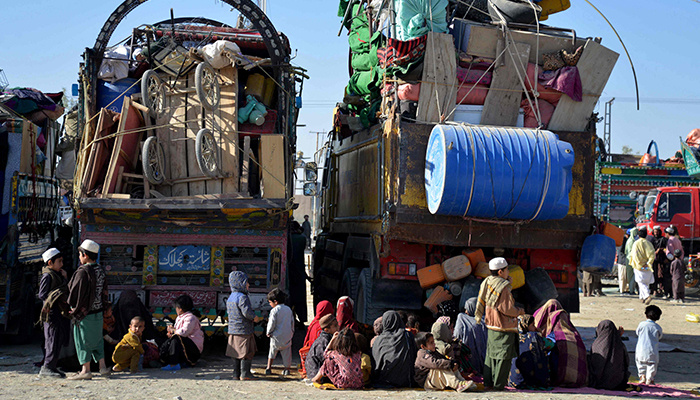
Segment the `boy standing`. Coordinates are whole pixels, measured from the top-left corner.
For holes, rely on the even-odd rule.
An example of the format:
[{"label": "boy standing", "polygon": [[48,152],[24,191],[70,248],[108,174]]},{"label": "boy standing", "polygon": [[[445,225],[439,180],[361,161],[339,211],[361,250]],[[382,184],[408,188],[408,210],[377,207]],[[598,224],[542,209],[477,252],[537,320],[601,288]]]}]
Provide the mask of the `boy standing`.
[{"label": "boy standing", "polygon": [[284,304],[287,295],[277,287],[267,294],[268,301],[272,309],[270,312],[267,327],[267,335],[270,339],[270,344],[267,367],[265,373],[267,376],[272,374],[271,367],[279,351],[281,353],[284,366],[283,375],[286,376],[290,374],[292,351],[291,346],[294,333],[294,315],[290,307]]},{"label": "boy standing", "polygon": [[331,314],[323,317],[319,320],[319,324],[322,330],[319,336],[312,345],[307,355],[305,366],[307,372],[307,376],[310,380],[317,375],[323,364],[325,359],[324,355],[325,351],[333,336],[339,329],[339,325],[335,316]]},{"label": "boy standing", "polygon": [[524,310],[515,306],[511,290],[511,286],[507,260],[499,257],[490,260],[489,265],[491,275],[485,279],[480,288],[475,316],[476,322],[481,323],[482,316],[485,316],[485,323],[488,330],[487,349],[484,370],[484,383],[485,389],[503,390],[508,380],[512,359],[518,356],[518,322],[517,317],[524,314]]},{"label": "boy standing", "polygon": [[46,265],[42,270],[42,275],[38,295],[39,299],[43,301],[43,306],[41,311],[40,320],[43,324],[45,340],[45,353],[44,362],[39,373],[40,377],[49,377],[64,378],[65,374],[57,369],[58,359],[61,347],[68,343],[69,335],[69,326],[67,298],[68,292],[67,275],[63,268],[63,260],[61,252],[55,248],[51,248],[42,254],[42,258]]},{"label": "boy standing", "polygon": [[674,259],[671,264],[670,268],[670,272],[672,280],[673,296],[671,302],[684,303],[685,285],[685,280],[686,266],[683,262],[683,250],[678,248],[673,251]]},{"label": "boy standing", "polygon": [[661,309],[655,305],[646,306],[645,313],[647,320],[640,323],[636,331],[638,340],[635,352],[635,357],[639,378],[639,383],[654,384],[654,381],[658,366],[659,358],[658,344],[663,335],[662,329],[657,323],[662,313]]},{"label": "boy standing", "polygon": [[139,370],[139,359],[145,353],[142,343],[142,335],[145,329],[145,320],[139,316],[135,316],[130,322],[129,330],[117,345],[114,351],[112,358],[115,364],[112,370],[116,372],[122,371],[129,367],[132,374]]},{"label": "boy standing", "polygon": [[415,373],[414,378],[416,383],[427,390],[443,390],[447,388],[455,389],[458,392],[463,392],[475,386],[474,382],[464,380],[459,373],[459,366],[458,362],[449,360],[443,355],[436,351],[436,345],[432,333],[420,332],[415,339],[417,347],[419,348],[415,363]]},{"label": "boy standing", "polygon": [[90,239],[83,241],[79,249],[79,259],[81,264],[72,277],[69,283],[69,291],[68,303],[71,307],[71,314],[74,320],[73,333],[77,356],[82,368],[80,372],[67,378],[73,380],[88,380],[92,379],[90,364],[91,359],[98,363],[100,374],[105,377],[110,375],[111,369],[106,366],[104,358],[104,341],[102,332],[103,324],[103,308],[107,300],[108,291],[105,271],[96,261],[99,255],[100,245]]}]

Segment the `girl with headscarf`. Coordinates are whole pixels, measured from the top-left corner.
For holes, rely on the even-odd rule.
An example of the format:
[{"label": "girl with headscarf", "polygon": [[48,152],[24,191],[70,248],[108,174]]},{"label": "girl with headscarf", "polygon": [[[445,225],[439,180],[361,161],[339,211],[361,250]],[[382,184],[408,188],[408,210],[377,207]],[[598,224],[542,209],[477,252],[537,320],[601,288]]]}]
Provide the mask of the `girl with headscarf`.
[{"label": "girl with headscarf", "polygon": [[310,347],[320,334],[321,330],[319,323],[319,321],[324,315],[334,314],[333,304],[326,300],[323,300],[317,304],[316,309],[316,314],[314,318],[308,326],[306,335],[304,340],[303,347]]},{"label": "girl with headscarf", "polygon": [[474,317],[477,301],[477,297],[471,297],[465,304],[465,312],[458,315],[453,336],[461,342],[463,347],[466,346],[468,350],[462,349],[461,367],[465,372],[470,370],[475,373],[481,375],[483,372],[484,363],[486,355],[487,333],[485,324],[479,324]]},{"label": "girl with headscarf", "polygon": [[621,338],[621,334],[613,322],[609,320],[603,320],[598,325],[596,329],[596,338],[591,348],[591,353],[589,357],[590,371],[590,377],[589,386],[597,389],[616,390],[626,390],[630,374],[629,369],[629,357],[627,349]]},{"label": "girl with headscarf", "polygon": [[517,389],[532,388],[545,388],[549,387],[549,372],[544,340],[535,326],[535,321],[533,315],[524,315],[519,318],[519,324],[518,328],[519,334],[519,356],[512,361],[511,369],[509,379],[509,385]]},{"label": "girl with headscarf", "polygon": [[411,387],[413,383],[414,367],[417,351],[413,335],[405,329],[404,323],[397,311],[388,311],[383,314],[382,321],[383,331],[376,339],[372,348],[372,354],[375,361],[374,381],[377,386],[388,387]]},{"label": "girl with headscarf", "polygon": [[354,302],[351,298],[347,296],[343,296],[338,300],[337,305],[337,313],[336,318],[339,324],[341,330],[346,327],[350,328],[354,332],[359,333],[359,327],[356,321],[355,321],[353,312]]},{"label": "girl with headscarf", "polygon": [[551,366],[556,369],[551,371],[553,385],[565,387],[580,387],[585,386],[588,376],[588,372],[585,346],[580,335],[570,320],[569,315],[557,300],[552,299],[534,313],[535,325],[542,334],[548,337],[553,334],[555,346],[550,357],[556,358],[556,365]]}]

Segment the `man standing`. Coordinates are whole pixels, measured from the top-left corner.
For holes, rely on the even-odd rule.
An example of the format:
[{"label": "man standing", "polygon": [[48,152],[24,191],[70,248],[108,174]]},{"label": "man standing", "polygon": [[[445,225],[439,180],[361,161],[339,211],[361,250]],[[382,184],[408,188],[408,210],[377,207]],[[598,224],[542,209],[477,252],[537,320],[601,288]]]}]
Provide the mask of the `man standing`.
[{"label": "man standing", "polygon": [[634,243],[630,257],[632,267],[634,268],[635,278],[639,288],[639,297],[645,304],[649,304],[652,300],[649,288],[649,284],[654,282],[653,269],[653,265],[655,254],[653,245],[646,239],[647,235],[647,230],[643,228],[639,230],[639,239]]},{"label": "man standing", "polygon": [[309,215],[304,215],[304,221],[302,225],[303,234],[306,239],[306,247],[307,249],[311,249],[311,226],[309,220]]},{"label": "man standing", "polygon": [[666,252],[667,243],[668,239],[664,236],[660,226],[653,226],[653,236],[650,241],[654,248],[655,252],[655,258],[653,263],[654,283],[650,287],[656,296],[657,297],[662,297],[664,293],[669,294],[670,292],[664,283],[664,276],[669,275],[670,274]]}]

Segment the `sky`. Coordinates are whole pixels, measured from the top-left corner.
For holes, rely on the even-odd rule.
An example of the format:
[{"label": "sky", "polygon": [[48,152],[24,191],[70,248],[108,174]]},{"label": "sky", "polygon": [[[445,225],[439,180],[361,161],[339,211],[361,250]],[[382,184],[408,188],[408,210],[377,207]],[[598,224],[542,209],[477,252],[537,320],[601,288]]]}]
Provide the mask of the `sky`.
[{"label": "sky", "polygon": [[[625,43],[635,65],[641,100],[640,111],[636,110],[634,78],[627,58],[613,31],[601,16],[583,0],[571,0],[571,9],[551,16],[545,23],[551,26],[575,29],[579,37],[603,37],[602,44],[621,54],[596,109],[603,115],[604,103],[614,97],[611,119],[613,152],[620,152],[624,144],[643,154],[651,140],[658,142],[661,159],[670,158],[679,147],[679,137],[685,137],[692,128],[700,128],[700,79],[696,78],[700,57],[697,51],[697,39],[700,35],[700,3],[693,0],[677,0],[666,2],[643,0],[590,1],[598,7],[613,24]],[[81,55],[86,47],[92,47],[104,22],[119,4],[119,0],[82,1],[72,0],[55,1],[39,0],[24,1],[0,0],[0,9],[3,16],[3,33],[0,37],[0,69],[4,70],[11,87],[33,87],[46,92],[60,91],[76,82]],[[316,149],[316,132],[326,132],[332,127],[332,110],[336,102],[341,101],[348,78],[348,48],[346,31],[338,38],[340,19],[337,15],[338,0],[268,0],[268,14],[275,27],[289,37],[295,58],[293,64],[306,68],[310,77],[303,87],[303,107],[300,113],[297,147],[309,157]],[[168,19],[172,7],[176,17],[206,17],[235,26],[237,15],[227,4],[214,0],[149,0],[134,10],[121,23],[112,38],[113,42],[127,37],[134,26]],[[598,133],[602,138],[603,124],[598,123]]]}]

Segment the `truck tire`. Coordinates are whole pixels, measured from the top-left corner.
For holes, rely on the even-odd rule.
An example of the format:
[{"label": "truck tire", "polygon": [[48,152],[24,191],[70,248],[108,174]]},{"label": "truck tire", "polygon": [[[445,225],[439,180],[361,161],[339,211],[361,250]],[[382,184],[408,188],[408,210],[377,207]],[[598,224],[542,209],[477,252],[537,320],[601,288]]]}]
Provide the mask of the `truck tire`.
[{"label": "truck tire", "polygon": [[372,293],[373,285],[370,268],[365,268],[360,272],[357,293],[357,298],[355,301],[355,312],[356,320],[362,323],[372,325],[375,319],[382,315],[387,309],[380,307],[376,307],[372,305]]},{"label": "truck tire", "polygon": [[340,296],[348,296],[354,300],[356,300],[359,280],[360,274],[362,269],[352,267],[345,270],[341,283],[340,290]]}]

